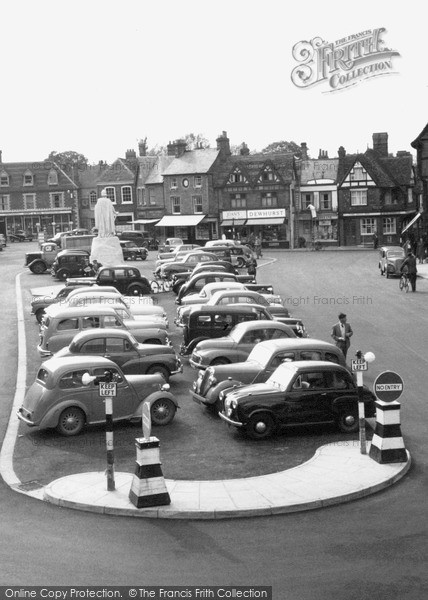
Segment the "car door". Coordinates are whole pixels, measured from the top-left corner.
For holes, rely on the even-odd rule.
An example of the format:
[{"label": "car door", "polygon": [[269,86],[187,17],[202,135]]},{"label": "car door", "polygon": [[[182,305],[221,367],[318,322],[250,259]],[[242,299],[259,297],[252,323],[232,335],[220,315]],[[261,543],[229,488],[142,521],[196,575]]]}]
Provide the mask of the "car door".
[{"label": "car door", "polygon": [[121,369],[124,374],[138,374],[142,373],[140,358],[138,352],[128,339],[113,337],[109,338],[106,338],[105,357],[108,358],[117,364]]},{"label": "car door", "polygon": [[[129,384],[126,378],[119,369],[109,367],[108,369],[102,368],[94,368],[93,374],[98,377],[104,377],[106,370],[112,373],[113,379],[116,383],[116,397],[113,398],[113,420],[125,419],[133,415],[138,405],[138,398],[133,389]],[[105,420],[105,398],[99,396],[98,390],[98,402],[94,401],[94,407],[96,410],[97,419],[100,423]]]},{"label": "car door", "polygon": [[345,371],[340,370],[336,371],[329,371],[326,375],[327,384],[325,392],[326,394],[326,399],[328,403],[329,409],[331,412],[331,408],[336,402],[340,402],[341,398],[352,396],[355,398],[355,411],[358,412],[358,399],[356,387],[351,374]]},{"label": "car door", "polygon": [[311,423],[324,422],[330,420],[331,416],[329,393],[329,381],[326,380],[326,373],[315,367],[314,370],[306,371],[299,374],[292,383],[287,394],[287,420],[291,423]]}]

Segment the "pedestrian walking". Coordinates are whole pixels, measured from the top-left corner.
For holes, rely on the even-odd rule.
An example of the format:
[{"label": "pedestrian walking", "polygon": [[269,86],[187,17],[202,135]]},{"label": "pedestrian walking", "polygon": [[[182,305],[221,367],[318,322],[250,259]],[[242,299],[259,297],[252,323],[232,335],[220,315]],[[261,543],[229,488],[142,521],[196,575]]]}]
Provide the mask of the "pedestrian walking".
[{"label": "pedestrian walking", "polygon": [[419,265],[423,263],[425,259],[425,244],[423,238],[420,238],[418,242],[416,252],[416,256],[419,261]]},{"label": "pedestrian walking", "polygon": [[343,313],[338,314],[339,322],[334,325],[332,331],[331,337],[335,340],[337,347],[341,349],[346,359],[347,352],[350,345],[350,337],[354,334],[351,325],[347,321],[347,315]]},{"label": "pedestrian walking", "polygon": [[409,251],[407,257],[403,262],[400,269],[401,273],[403,273],[405,269],[411,285],[412,292],[416,292],[416,283],[417,273],[416,258],[412,251]]},{"label": "pedestrian walking", "polygon": [[256,259],[252,258],[251,258],[248,264],[247,271],[248,275],[255,277],[256,277],[256,271],[257,263]]},{"label": "pedestrian walking", "polygon": [[259,235],[257,235],[254,241],[254,248],[256,253],[256,257],[257,259],[262,257],[261,246],[261,239]]},{"label": "pedestrian walking", "polygon": [[374,232],[373,235],[373,248],[376,250],[378,247],[378,237],[376,232]]}]

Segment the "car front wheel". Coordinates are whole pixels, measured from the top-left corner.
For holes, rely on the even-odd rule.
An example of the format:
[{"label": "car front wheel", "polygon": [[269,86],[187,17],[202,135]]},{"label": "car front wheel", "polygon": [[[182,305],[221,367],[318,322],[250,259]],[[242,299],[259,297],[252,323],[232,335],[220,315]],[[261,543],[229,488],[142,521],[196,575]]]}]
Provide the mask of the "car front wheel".
[{"label": "car front wheel", "polygon": [[130,285],[127,291],[127,295],[132,296],[137,296],[144,295],[143,292],[142,288],[140,286],[133,284],[135,285]]},{"label": "car front wheel", "polygon": [[64,280],[70,277],[70,272],[68,269],[62,268],[64,269],[59,269],[56,274],[57,279]]},{"label": "car front wheel", "polygon": [[175,404],[168,398],[160,398],[154,402],[151,407],[151,420],[154,425],[165,425],[169,423],[173,420],[176,410]]},{"label": "car front wheel", "polygon": [[359,429],[359,422],[358,417],[356,413],[350,410],[344,410],[338,415],[337,422],[338,427],[342,432],[347,433],[356,433]]},{"label": "car front wheel", "polygon": [[168,381],[169,379],[170,374],[168,369],[162,365],[153,365],[147,369],[147,374],[161,374],[165,381]]},{"label": "car front wheel", "polygon": [[42,308],[41,308],[36,311],[35,315],[38,323],[41,324],[45,313],[45,310]]},{"label": "car front wheel", "polygon": [[62,411],[60,415],[58,423],[56,428],[58,432],[62,435],[67,436],[73,436],[79,434],[83,428],[85,423],[85,416],[83,412],[80,408],[76,407],[69,407]]},{"label": "car front wheel", "polygon": [[259,413],[252,416],[246,426],[245,431],[247,435],[251,438],[255,440],[260,440],[265,439],[269,437],[274,433],[275,429],[275,422],[271,415],[267,413]]},{"label": "car front wheel", "polygon": [[237,265],[240,269],[241,268],[245,267],[245,261],[242,257],[238,257],[237,261]]}]

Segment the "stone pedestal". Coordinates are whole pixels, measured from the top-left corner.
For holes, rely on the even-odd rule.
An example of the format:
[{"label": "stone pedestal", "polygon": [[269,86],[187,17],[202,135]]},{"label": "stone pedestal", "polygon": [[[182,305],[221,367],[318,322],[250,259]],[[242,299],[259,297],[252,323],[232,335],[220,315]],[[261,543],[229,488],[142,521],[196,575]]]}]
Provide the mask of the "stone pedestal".
[{"label": "stone pedestal", "polygon": [[169,505],[171,502],[166,486],[161,467],[159,452],[159,440],[153,436],[148,439],[144,438],[136,438],[137,456],[135,474],[134,474],[129,495],[130,500],[137,508],[141,508],[164,505]]},{"label": "stone pedestal", "polygon": [[102,237],[98,236],[93,239],[91,249],[90,260],[91,264],[95,258],[102,266],[116,266],[124,263],[123,254],[118,237],[116,236]]}]

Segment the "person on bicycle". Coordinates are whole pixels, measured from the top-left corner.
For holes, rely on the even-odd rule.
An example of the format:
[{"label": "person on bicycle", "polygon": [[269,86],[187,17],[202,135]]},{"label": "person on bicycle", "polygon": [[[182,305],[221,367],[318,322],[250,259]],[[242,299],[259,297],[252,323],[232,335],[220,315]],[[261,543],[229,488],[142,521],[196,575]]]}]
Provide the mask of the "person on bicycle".
[{"label": "person on bicycle", "polygon": [[403,273],[406,267],[407,274],[412,288],[412,292],[416,292],[416,283],[417,273],[416,258],[412,251],[410,250],[407,255],[407,257],[403,262],[400,269],[400,272]]}]

